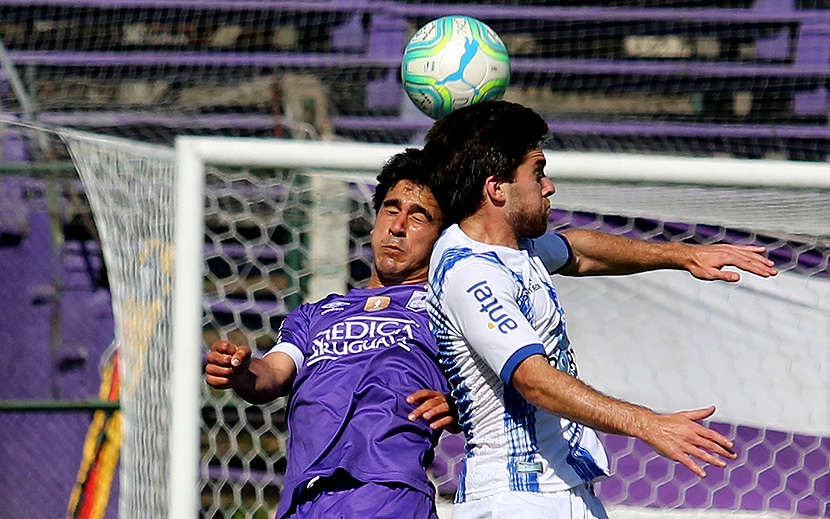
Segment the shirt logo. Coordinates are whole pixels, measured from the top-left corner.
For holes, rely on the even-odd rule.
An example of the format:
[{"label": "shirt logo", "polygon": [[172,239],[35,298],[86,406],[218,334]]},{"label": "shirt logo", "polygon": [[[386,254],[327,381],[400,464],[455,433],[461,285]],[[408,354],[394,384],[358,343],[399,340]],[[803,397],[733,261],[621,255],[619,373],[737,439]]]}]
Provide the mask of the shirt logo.
[{"label": "shirt logo", "polygon": [[351,303],[343,301],[336,301],[322,305],[323,310],[320,315],[325,315],[330,312],[343,311],[346,307],[350,305]]},{"label": "shirt logo", "polygon": [[487,326],[491,329],[497,328],[501,333],[506,334],[510,331],[517,329],[518,325],[514,320],[509,317],[503,307],[495,296],[485,280],[475,284],[466,290],[467,293],[471,293],[477,301],[481,303],[480,312],[487,314],[491,321]]},{"label": "shirt logo", "polygon": [[525,292],[525,295],[529,297],[531,294],[537,291],[542,288],[541,284],[531,282],[531,283],[527,288]]},{"label": "shirt logo", "polygon": [[373,312],[382,310],[388,307],[391,302],[391,298],[388,296],[372,296],[367,299],[363,309],[367,312]]},{"label": "shirt logo", "polygon": [[418,323],[410,319],[357,316],[334,323],[331,327],[318,333],[311,341],[311,353],[305,365],[310,366],[322,360],[335,360],[366,352],[393,347],[398,347],[410,353],[412,347],[408,344],[415,338],[415,330],[420,327]]},{"label": "shirt logo", "polygon": [[423,311],[426,307],[427,293],[419,291],[413,293],[410,298],[405,307],[414,311]]}]

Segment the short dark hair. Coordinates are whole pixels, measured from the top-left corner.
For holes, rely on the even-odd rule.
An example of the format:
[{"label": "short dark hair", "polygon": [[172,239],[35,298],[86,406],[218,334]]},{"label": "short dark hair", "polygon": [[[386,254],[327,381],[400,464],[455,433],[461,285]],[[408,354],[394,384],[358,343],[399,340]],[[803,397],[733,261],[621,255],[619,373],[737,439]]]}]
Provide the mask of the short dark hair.
[{"label": "short dark hair", "polygon": [[373,204],[376,215],[378,213],[388,192],[400,181],[407,180],[415,184],[427,187],[429,173],[424,163],[422,150],[415,148],[409,148],[392,156],[384,165],[377,178],[378,183],[373,196]]},{"label": "short dark hair", "polygon": [[519,104],[503,101],[489,101],[461,108],[436,121],[426,135],[424,153],[431,173],[428,184],[442,209],[445,225],[456,223],[475,213],[482,206],[484,181],[491,175],[505,181],[512,181],[516,171],[529,152],[542,146],[549,134],[549,129],[544,119],[532,110]]}]

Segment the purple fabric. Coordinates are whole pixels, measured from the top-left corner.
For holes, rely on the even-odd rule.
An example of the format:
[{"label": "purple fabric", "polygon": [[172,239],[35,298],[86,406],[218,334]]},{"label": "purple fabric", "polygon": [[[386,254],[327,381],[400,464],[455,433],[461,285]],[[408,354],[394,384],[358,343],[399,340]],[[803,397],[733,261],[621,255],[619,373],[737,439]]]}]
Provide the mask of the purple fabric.
[{"label": "purple fabric", "polygon": [[287,448],[288,465],[278,517],[282,517],[310,479],[317,476],[329,476],[340,468],[362,482],[402,483],[431,496],[434,490],[426,475],[440,432],[432,431],[425,420],[410,422],[406,416],[416,407],[405,402],[406,396],[424,387],[447,393],[446,382],[438,366],[437,351],[430,331],[425,307],[426,291],[423,285],[402,285],[379,289],[356,289],[343,296],[330,296],[317,303],[303,305],[285,318],[279,341],[293,344],[303,352],[305,359],[296,377],[287,417],[290,434]]},{"label": "purple fabric", "polygon": [[[290,516],[291,519],[345,519],[358,518],[391,519],[409,518],[418,519],[437,519],[433,501],[428,495],[404,485],[395,485],[368,483],[348,481],[321,481],[311,489],[313,497],[299,506],[295,513]],[[318,484],[324,488],[315,493]]]}]

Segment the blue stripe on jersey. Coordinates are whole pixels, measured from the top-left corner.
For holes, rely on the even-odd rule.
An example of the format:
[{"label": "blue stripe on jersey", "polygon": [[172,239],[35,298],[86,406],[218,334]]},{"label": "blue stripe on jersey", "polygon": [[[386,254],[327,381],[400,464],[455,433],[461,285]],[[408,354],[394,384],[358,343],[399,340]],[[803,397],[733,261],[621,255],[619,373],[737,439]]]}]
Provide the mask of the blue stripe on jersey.
[{"label": "blue stripe on jersey", "polygon": [[454,502],[456,504],[465,502],[466,498],[466,477],[467,471],[466,458],[462,463],[462,468],[461,472]]},{"label": "blue stripe on jersey", "polygon": [[579,443],[583,432],[583,425],[573,422],[568,431],[572,433],[569,440],[570,450],[566,460],[567,462],[584,482],[588,482],[606,474],[598,465],[588,450],[583,448]]},{"label": "blue stripe on jersey", "polygon": [[[459,415],[459,423],[466,438],[465,447],[466,457],[472,457],[471,441],[473,432],[473,427],[470,392],[460,374],[460,369],[452,352],[448,321],[443,317],[442,302],[444,280],[448,271],[459,261],[472,255],[471,249],[458,249],[445,250],[434,275],[434,279],[431,283],[427,305],[430,316],[431,329],[435,337],[438,353],[439,363],[448,380],[452,395],[456,402]],[[455,499],[456,504],[466,502],[466,478],[467,470],[465,462],[462,467]]]},{"label": "blue stripe on jersey", "polygon": [[[556,311],[559,315],[560,320],[556,328],[552,334],[557,336],[552,342],[555,342],[556,346],[549,354],[554,366],[561,370],[573,376],[577,377],[577,369],[572,354],[569,341],[566,330],[566,320],[565,315],[561,308],[554,286],[547,281],[545,276],[540,274],[539,276],[549,296],[554,303]],[[539,271],[535,264],[531,263],[531,265],[539,274]]]},{"label": "blue stripe on jersey", "polygon": [[507,472],[509,476],[509,487],[511,491],[539,491],[538,473],[534,472],[522,472],[518,470],[520,462],[533,462],[533,453],[537,450],[536,437],[536,407],[527,402],[517,390],[510,386],[505,386],[504,391],[505,415],[504,420],[505,432],[508,439],[509,447],[507,461]]}]

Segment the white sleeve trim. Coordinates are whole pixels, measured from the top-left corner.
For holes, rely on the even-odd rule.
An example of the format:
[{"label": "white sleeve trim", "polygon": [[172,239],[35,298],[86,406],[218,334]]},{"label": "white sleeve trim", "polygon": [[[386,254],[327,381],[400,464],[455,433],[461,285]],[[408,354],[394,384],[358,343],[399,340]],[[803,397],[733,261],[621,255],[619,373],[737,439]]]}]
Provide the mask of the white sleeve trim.
[{"label": "white sleeve trim", "polygon": [[266,356],[276,352],[281,352],[290,356],[293,361],[298,372],[304,363],[304,356],[301,350],[296,346],[287,342],[281,342],[276,345],[264,355]]}]

